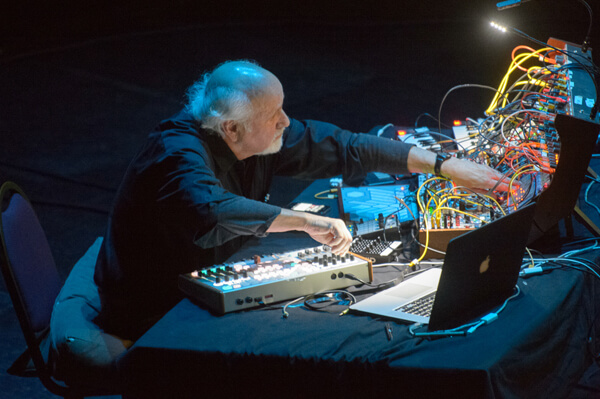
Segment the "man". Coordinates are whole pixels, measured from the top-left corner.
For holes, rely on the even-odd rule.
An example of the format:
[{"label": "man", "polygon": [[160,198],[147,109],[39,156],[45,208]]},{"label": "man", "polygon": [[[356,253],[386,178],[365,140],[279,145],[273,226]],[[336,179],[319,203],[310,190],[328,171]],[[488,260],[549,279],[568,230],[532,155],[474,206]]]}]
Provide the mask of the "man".
[{"label": "man", "polygon": [[[188,91],[189,103],[184,111],[160,124],[130,165],[118,192],[96,268],[95,279],[99,287],[102,303],[99,321],[106,331],[122,338],[135,340],[181,298],[177,285],[177,276],[205,266],[221,263],[239,248],[247,237],[294,230],[305,232],[320,243],[329,245],[337,255],[348,251],[352,238],[342,220],[279,208],[264,202],[274,174],[306,179],[327,178],[342,174],[345,179],[360,180],[370,171],[393,173],[419,172],[433,173],[437,154],[401,143],[366,135],[354,134],[327,123],[290,120],[283,109],[284,92],[280,82],[272,73],[251,62],[231,61],[218,66]],[[475,163],[452,158],[437,164],[441,173],[459,184],[481,191],[496,186],[502,176],[492,169]],[[506,183],[497,186],[505,191]]]}]

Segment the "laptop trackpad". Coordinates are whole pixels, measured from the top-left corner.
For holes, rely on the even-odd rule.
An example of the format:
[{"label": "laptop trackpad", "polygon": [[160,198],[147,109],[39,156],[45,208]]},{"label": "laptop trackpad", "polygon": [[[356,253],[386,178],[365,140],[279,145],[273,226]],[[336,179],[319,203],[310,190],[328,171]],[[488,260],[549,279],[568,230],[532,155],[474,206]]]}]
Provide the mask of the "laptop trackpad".
[{"label": "laptop trackpad", "polygon": [[429,286],[408,282],[401,285],[395,290],[388,290],[384,295],[388,295],[408,299],[422,294],[426,292],[432,288]]}]

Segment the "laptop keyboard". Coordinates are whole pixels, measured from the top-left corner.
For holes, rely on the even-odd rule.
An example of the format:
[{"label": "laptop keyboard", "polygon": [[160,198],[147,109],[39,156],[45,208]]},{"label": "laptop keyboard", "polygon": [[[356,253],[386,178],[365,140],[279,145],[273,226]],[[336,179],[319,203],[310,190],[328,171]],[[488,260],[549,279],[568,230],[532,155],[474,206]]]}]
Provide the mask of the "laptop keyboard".
[{"label": "laptop keyboard", "polygon": [[396,310],[406,313],[425,317],[429,317],[431,314],[431,312],[435,298],[435,292],[434,292],[412,302],[405,304]]}]

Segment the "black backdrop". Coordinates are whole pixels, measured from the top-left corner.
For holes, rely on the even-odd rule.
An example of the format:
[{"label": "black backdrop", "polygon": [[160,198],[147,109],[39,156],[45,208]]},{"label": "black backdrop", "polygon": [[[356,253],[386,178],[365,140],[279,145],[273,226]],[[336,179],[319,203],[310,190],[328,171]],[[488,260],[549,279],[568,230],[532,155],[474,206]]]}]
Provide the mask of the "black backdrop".
[{"label": "black backdrop", "polygon": [[[22,186],[33,202],[63,277],[95,238],[104,234],[108,211],[124,169],[150,128],[180,108],[186,87],[204,71],[227,59],[253,58],[278,75],[286,91],[286,111],[293,117],[326,120],[355,131],[365,131],[384,122],[411,126],[422,112],[437,114],[439,104],[446,91],[457,84],[476,83],[497,86],[508,66],[511,50],[518,44],[531,44],[513,36],[500,36],[486,25],[491,18],[505,21],[543,41],[552,36],[581,44],[589,21],[585,8],[576,0],[533,0],[519,7],[501,12],[495,11],[495,1],[301,0],[280,1],[236,0],[210,1],[175,0],[59,1],[23,0],[3,3],[0,9],[0,181],[13,180]],[[4,371],[23,349],[24,343],[5,288],[0,286],[0,397],[49,397],[34,380],[9,377]],[[444,106],[442,121],[480,115],[491,99],[488,93],[471,89],[452,93]],[[276,203],[285,204],[299,193],[306,183],[277,181],[271,196]]]}]

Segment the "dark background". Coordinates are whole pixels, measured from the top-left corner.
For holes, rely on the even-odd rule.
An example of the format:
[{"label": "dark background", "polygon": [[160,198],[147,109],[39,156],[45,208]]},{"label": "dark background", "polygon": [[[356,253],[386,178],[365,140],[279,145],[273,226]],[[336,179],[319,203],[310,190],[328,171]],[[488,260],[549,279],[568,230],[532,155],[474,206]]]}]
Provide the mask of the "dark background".
[{"label": "dark background", "polygon": [[[456,84],[475,83],[497,87],[510,62],[510,52],[518,44],[540,47],[513,35],[502,35],[488,26],[490,18],[514,26],[542,41],[555,37],[577,43],[583,43],[589,20],[585,7],[577,0],[535,0],[513,9],[497,12],[494,1],[330,1],[318,0],[288,1],[227,0],[223,1],[157,0],[139,1],[22,1],[0,6],[0,182],[11,180],[22,186],[35,205],[63,278],[95,238],[103,235],[111,203],[125,167],[149,131],[161,120],[180,109],[186,88],[205,71],[226,60],[243,58],[256,60],[279,77],[286,92],[285,110],[291,117],[325,120],[355,131],[365,131],[387,122],[411,127],[422,113],[437,115],[442,96]],[[6,289],[0,283],[0,398],[51,398],[36,380],[8,376],[5,370],[25,346]],[[443,105],[442,122],[481,116],[491,99],[491,90],[463,89],[452,93]],[[272,194],[273,202],[284,205],[296,196],[307,182],[277,180]],[[430,118],[420,117],[419,125],[437,126]],[[598,37],[597,23],[592,38]]]}]

